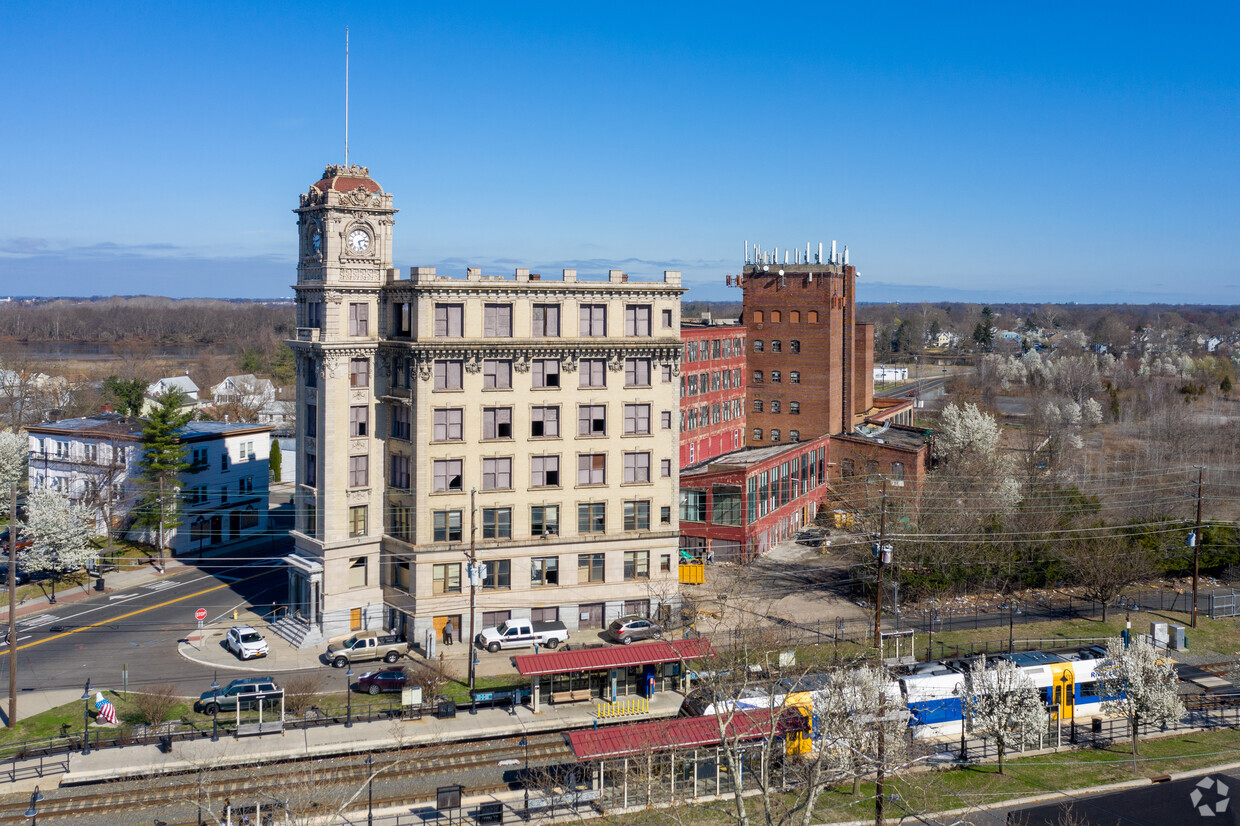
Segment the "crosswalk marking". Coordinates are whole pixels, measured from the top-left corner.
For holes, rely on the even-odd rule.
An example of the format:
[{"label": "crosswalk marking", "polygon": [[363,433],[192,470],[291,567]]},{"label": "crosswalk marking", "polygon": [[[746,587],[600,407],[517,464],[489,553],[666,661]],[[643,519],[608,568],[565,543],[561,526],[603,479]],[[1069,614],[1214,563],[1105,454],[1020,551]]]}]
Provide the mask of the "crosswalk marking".
[{"label": "crosswalk marking", "polygon": [[32,618],[28,620],[23,620],[18,623],[19,630],[28,630],[57,620],[56,617],[48,614],[44,614]]},{"label": "crosswalk marking", "polygon": [[152,592],[156,592],[175,587],[180,583],[168,580],[164,580],[141,586],[146,590]]}]

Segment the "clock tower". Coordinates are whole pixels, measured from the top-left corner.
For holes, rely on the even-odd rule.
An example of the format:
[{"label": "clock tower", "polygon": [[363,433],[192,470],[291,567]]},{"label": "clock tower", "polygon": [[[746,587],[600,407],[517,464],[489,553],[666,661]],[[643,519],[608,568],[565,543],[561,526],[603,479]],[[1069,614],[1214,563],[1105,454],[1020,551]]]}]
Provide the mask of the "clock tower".
[{"label": "clock tower", "polygon": [[289,574],[289,614],[306,627],[293,630],[304,645],[359,629],[385,626],[379,564],[383,521],[383,447],[375,432],[377,413],[375,395],[381,287],[397,273],[392,267],[392,234],[395,212],[391,198],[361,165],[330,165],[301,198],[296,212],[299,246],[297,277],[297,339],[289,342],[297,358],[297,438],[294,551],[287,559]]}]

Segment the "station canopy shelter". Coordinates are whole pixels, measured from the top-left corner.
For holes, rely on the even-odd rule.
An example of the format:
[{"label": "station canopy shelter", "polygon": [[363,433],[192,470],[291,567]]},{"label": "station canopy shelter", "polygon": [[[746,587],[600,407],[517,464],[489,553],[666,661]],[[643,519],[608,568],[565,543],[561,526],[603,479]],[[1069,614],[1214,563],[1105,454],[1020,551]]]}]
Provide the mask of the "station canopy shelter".
[{"label": "station canopy shelter", "polygon": [[[729,714],[652,721],[568,732],[567,738],[577,760],[589,765],[594,797],[603,808],[661,805],[676,800],[707,798],[731,793],[736,786],[757,788],[763,746],[773,738],[779,741],[808,729],[806,717],[786,708],[737,710]],[[733,777],[723,748],[733,749],[739,756],[737,777]],[[748,774],[754,773],[754,782],[748,781]]]},{"label": "station canopy shelter", "polygon": [[665,640],[576,650],[566,650],[513,656],[513,662],[519,673],[532,679],[532,710],[537,713],[541,702],[586,702],[596,699],[611,701],[628,696],[654,700],[660,692],[689,689],[685,663],[714,655],[708,639]]}]

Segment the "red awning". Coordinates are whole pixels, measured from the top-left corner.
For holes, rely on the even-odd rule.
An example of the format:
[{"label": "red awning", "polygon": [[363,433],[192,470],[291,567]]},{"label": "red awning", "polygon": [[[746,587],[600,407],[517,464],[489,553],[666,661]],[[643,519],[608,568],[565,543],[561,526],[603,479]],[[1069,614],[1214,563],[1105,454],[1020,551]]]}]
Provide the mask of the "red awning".
[{"label": "red awning", "polygon": [[668,641],[660,641],[573,651],[558,651],[514,656],[513,660],[519,673],[526,676],[587,672],[698,659],[714,654],[708,639],[700,638]]},{"label": "red awning", "polygon": [[608,726],[594,730],[570,731],[567,736],[576,757],[581,761],[679,749],[717,745],[724,741],[719,726],[723,722],[727,740],[759,740],[769,736],[773,727],[777,734],[805,729],[805,719],[800,713],[777,709],[737,710],[729,720],[723,721],[713,715],[702,717],[662,720],[626,725]]}]

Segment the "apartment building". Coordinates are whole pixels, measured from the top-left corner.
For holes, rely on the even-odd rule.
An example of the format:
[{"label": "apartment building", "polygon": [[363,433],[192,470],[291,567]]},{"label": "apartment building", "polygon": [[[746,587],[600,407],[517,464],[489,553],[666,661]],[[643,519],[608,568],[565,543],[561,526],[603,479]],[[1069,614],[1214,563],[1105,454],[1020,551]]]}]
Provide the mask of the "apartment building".
[{"label": "apartment building", "polygon": [[404,279],[391,264],[392,200],[362,167],[331,166],[301,199],[298,293],[298,428],[296,553],[289,557],[291,602],[311,628],[307,640],[366,627],[399,627],[421,642],[451,621],[459,639],[469,633],[470,547],[479,562],[475,628],[511,617],[561,620],[571,629],[600,628],[622,613],[654,613],[676,602],[677,496],[680,355],[679,272],[666,272],[662,281],[638,281],[614,270],[603,280],[581,280],[573,269],[554,280],[521,268],[505,278],[470,268],[464,278],[445,277],[428,267],[413,267]]},{"label": "apartment building", "polygon": [[745,445],[745,328],[738,323],[704,321],[695,322],[682,321],[680,333],[683,344],[682,373],[680,380],[681,414],[680,467],[687,467],[740,448]]}]

